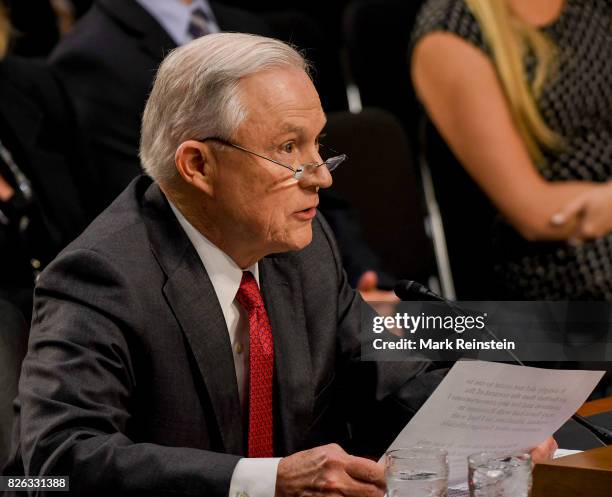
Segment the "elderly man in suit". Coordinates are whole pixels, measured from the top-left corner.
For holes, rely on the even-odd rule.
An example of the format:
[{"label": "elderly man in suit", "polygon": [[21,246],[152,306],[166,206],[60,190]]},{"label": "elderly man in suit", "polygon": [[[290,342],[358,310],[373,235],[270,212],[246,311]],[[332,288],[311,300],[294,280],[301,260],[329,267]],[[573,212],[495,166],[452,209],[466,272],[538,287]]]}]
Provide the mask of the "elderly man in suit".
[{"label": "elderly man in suit", "polygon": [[[78,23],[72,33],[61,41],[51,56],[50,61],[72,96],[82,125],[89,138],[92,162],[99,173],[99,190],[107,206],[141,171],[138,152],[140,120],[156,69],[167,52],[200,36],[221,31],[237,31],[272,36],[271,27],[260,17],[217,1],[199,0],[96,0],[91,9]],[[393,278],[382,271],[381,262],[360,236],[359,227],[345,202],[330,193],[323,198],[322,208],[327,208],[328,220],[338,238],[350,281],[370,299],[389,298],[389,292],[377,291],[378,286],[393,287]],[[335,68],[318,40],[303,40],[305,47],[317,46],[318,64],[316,74],[319,86],[327,93],[328,101],[337,103],[338,86],[343,91],[342,77],[327,67]],[[278,14],[275,18],[278,25],[283,16]],[[285,26],[293,38],[293,27]]]},{"label": "elderly man in suit", "polygon": [[383,448],[437,385],[442,375],[425,362],[381,363],[361,361],[361,319],[371,319],[372,311],[348,284],[331,231],[317,212],[318,192],[332,183],[330,173],[344,157],[327,157],[317,142],[326,119],[301,54],[279,41],[253,35],[228,33],[205,36],[176,50],[162,63],[143,116],[140,155],[148,177],[137,178],[98,219],[47,268],[38,281],[32,332],[20,384],[20,450],[26,475],[69,475],[72,495],[187,495],[192,496],[383,495],[382,467],[369,460],[346,453],[336,442],[347,448],[368,437]]}]

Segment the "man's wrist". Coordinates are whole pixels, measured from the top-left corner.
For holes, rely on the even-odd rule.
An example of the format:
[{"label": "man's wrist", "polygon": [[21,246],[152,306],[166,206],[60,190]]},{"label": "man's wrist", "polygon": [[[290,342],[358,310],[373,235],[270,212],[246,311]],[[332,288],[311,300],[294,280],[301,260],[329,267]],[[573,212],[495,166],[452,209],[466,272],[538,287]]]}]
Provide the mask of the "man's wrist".
[{"label": "man's wrist", "polygon": [[229,497],[274,497],[275,493],[277,472],[279,463],[282,458],[242,458],[236,466],[232,475],[229,492]]}]

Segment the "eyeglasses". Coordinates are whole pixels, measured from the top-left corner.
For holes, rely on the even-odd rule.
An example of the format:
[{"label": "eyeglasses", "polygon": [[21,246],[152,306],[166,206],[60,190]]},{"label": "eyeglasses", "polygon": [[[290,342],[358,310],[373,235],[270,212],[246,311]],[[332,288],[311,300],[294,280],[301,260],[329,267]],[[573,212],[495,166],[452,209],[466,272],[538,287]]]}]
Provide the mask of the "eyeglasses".
[{"label": "eyeglasses", "polygon": [[[309,174],[313,174],[317,168],[325,165],[329,172],[333,171],[343,162],[347,159],[347,155],[345,154],[334,156],[320,163],[301,164],[297,169],[291,166],[262,155],[238,145],[218,137],[207,137],[207,138],[196,140],[203,143],[203,142],[212,140],[222,144],[248,153],[271,162],[292,171],[294,179],[298,180],[304,176]],[[329,149],[333,153],[338,153],[329,147],[324,147]]]}]

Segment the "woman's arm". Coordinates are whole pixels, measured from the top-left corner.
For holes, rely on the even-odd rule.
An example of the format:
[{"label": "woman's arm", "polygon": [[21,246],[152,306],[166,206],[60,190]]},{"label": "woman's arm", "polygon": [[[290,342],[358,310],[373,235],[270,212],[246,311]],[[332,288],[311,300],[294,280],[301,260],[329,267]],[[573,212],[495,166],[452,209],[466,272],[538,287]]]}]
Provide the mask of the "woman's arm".
[{"label": "woman's arm", "polygon": [[597,184],[584,181],[547,182],[537,171],[515,126],[492,62],[485,54],[458,36],[449,33],[435,32],[427,35],[417,43],[412,59],[412,76],[417,93],[439,131],[468,172],[512,225],[528,240],[561,240],[570,238],[576,231],[576,219],[570,219],[562,224],[551,223],[551,217],[579,195],[594,188]]}]

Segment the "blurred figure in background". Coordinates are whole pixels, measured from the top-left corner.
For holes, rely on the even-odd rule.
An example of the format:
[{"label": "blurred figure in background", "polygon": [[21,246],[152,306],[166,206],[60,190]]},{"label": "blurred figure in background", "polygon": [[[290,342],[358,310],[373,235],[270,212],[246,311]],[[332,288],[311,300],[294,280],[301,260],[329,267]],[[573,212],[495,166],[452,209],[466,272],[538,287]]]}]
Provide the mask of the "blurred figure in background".
[{"label": "blurred figure in background", "polygon": [[428,0],[421,11],[415,30],[412,57],[412,76],[418,94],[430,117],[461,163],[498,208],[503,218],[495,227],[496,270],[508,297],[530,299],[612,299],[612,168],[612,40],[610,33],[612,18],[610,2],[605,0]]},{"label": "blurred figure in background", "polygon": [[69,0],[49,0],[52,7],[56,15],[58,28],[61,38],[70,32],[76,20],[75,5]]},{"label": "blurred figure in background", "polygon": [[140,131],[140,119],[158,66],[169,51],[199,36],[224,30],[267,35],[271,34],[267,25],[257,17],[242,10],[203,0],[169,0],[161,2],[154,0],[98,0],[77,25],[71,34],[59,43],[49,59],[74,100],[79,119],[88,137],[94,165],[101,174],[100,188],[107,206],[141,171],[138,150]]},{"label": "blurred figure in background", "polygon": [[7,0],[9,14],[14,30],[14,37],[12,49],[12,53],[20,56],[42,58],[46,58],[59,40],[70,31],[76,19],[88,6],[86,1],[76,0]]},{"label": "blurred figure in background", "polygon": [[3,6],[0,2],[0,254],[0,297],[13,302],[28,320],[31,313],[33,286],[37,275],[64,246],[79,234],[97,209],[93,173],[88,169],[79,145],[77,127],[64,91],[44,66],[16,57],[4,57],[8,46],[10,26]]}]

